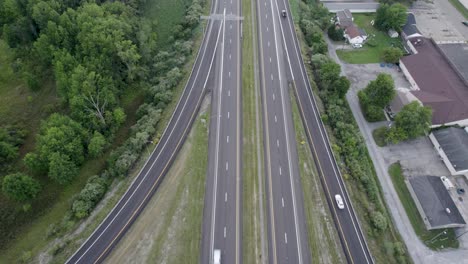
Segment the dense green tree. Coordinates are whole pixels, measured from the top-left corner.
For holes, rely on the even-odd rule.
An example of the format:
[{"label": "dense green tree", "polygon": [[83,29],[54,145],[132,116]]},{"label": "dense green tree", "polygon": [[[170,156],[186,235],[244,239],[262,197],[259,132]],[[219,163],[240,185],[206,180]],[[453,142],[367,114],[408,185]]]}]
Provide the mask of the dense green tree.
[{"label": "dense green tree", "polygon": [[88,152],[91,157],[98,157],[102,152],[107,143],[107,142],[104,136],[100,133],[96,131],[95,131],[92,137],[88,146]]},{"label": "dense green tree", "polygon": [[376,80],[371,81],[368,85],[364,90],[364,91],[369,101],[369,103],[378,107],[382,108],[388,105],[393,99],[396,93],[394,86],[394,82],[391,75],[382,73],[377,76]]},{"label": "dense green tree", "polygon": [[48,158],[49,162],[49,171],[48,175],[51,179],[60,184],[67,184],[71,182],[78,174],[78,167],[76,163],[71,160],[68,155],[57,152],[55,152],[50,154]]},{"label": "dense green tree", "polygon": [[340,76],[339,78],[332,82],[331,87],[332,91],[333,89],[337,95],[341,98],[345,97],[346,94],[350,87],[350,81],[344,76]]},{"label": "dense green tree", "polygon": [[385,48],[382,53],[382,57],[385,62],[392,63],[398,63],[400,59],[403,55],[403,51],[399,48],[393,47],[387,47],[389,48]]},{"label": "dense green tree", "polygon": [[403,107],[401,111],[395,116],[395,120],[394,125],[391,129],[401,129],[404,133],[406,138],[410,139],[418,137],[427,134],[430,129],[432,116],[432,109],[426,106],[421,106],[418,102],[414,101]]},{"label": "dense green tree", "polygon": [[341,72],[341,68],[340,65],[332,61],[327,61],[329,62],[324,63],[317,72],[319,78],[323,88],[327,89],[329,88],[331,83],[332,83],[339,78]]},{"label": "dense green tree", "polygon": [[3,178],[2,189],[3,193],[8,197],[17,201],[21,202],[31,200],[35,198],[39,192],[41,187],[38,181],[24,174],[20,173],[15,173],[17,174],[12,174],[8,175]]},{"label": "dense green tree", "polygon": [[332,24],[328,29],[327,33],[330,38],[331,39],[335,41],[339,41],[344,40],[344,32],[342,28],[335,26],[337,25]]},{"label": "dense green tree", "polygon": [[393,29],[397,31],[401,31],[402,26],[406,23],[407,17],[407,8],[403,5],[399,3],[396,3],[391,5],[383,4],[378,7],[376,14],[375,25],[378,29],[386,31],[390,29]]},{"label": "dense green tree", "polygon": [[42,123],[39,134],[37,138],[36,152],[27,154],[24,160],[26,165],[32,170],[38,173],[49,173],[50,177],[60,183],[65,183],[77,173],[77,166],[83,162],[85,154],[84,149],[84,145],[88,137],[87,133],[80,124],[74,121],[69,117],[57,114],[52,114],[46,121]]}]

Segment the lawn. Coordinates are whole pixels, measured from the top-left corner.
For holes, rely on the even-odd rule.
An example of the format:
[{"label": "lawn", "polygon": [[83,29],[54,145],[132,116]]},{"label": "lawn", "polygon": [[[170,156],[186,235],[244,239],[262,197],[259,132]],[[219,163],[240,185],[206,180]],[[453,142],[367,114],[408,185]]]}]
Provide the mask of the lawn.
[{"label": "lawn", "polygon": [[157,44],[161,46],[167,45],[170,41],[171,35],[172,37],[174,33],[174,26],[182,22],[184,15],[186,6],[192,2],[189,0],[173,0],[169,1],[163,0],[147,0],[147,6],[145,16],[146,17],[154,20],[156,24],[157,40]]},{"label": "lawn", "polygon": [[447,248],[459,248],[459,242],[455,238],[455,233],[453,229],[446,229],[447,233],[445,234],[440,234],[445,230],[433,230],[429,231],[427,230],[410,193],[407,187],[400,163],[395,163],[390,166],[388,170],[393,182],[395,188],[409,218],[415,232],[424,244],[434,250],[437,250]]},{"label": "lawn", "polygon": [[375,142],[379,147],[383,147],[386,146],[387,142],[386,144],[385,137],[388,129],[386,126],[382,126],[373,130],[372,134]]},{"label": "lawn", "polygon": [[468,20],[468,9],[458,0],[449,0],[450,3],[464,16],[464,18]]},{"label": "lawn", "polygon": [[381,56],[384,49],[391,46],[398,47],[402,48],[401,39],[397,38],[391,39],[386,32],[379,31],[371,25],[371,21],[375,19],[375,14],[353,14],[355,24],[359,27],[365,30],[369,36],[368,42],[361,49],[353,50],[343,50],[337,49],[337,54],[340,59],[348,63],[355,64],[377,63],[382,62]]},{"label": "lawn", "polygon": [[[260,98],[258,87],[255,83],[254,61],[257,59],[253,49],[257,46],[256,37],[256,25],[254,9],[252,9],[252,4],[256,5],[256,1],[252,0],[244,0],[242,3],[242,10],[244,18],[243,27],[242,52],[242,116],[243,142],[242,151],[243,161],[242,200],[243,204],[242,227],[242,239],[243,243],[242,248],[242,258],[244,263],[261,263],[267,257],[262,255],[262,241],[266,243],[267,239],[266,233],[261,238],[261,225],[266,226],[266,221],[261,222],[262,216],[266,219],[264,192],[264,182],[262,177],[263,161],[263,153],[261,125]],[[259,207],[261,203],[264,207]]]}]

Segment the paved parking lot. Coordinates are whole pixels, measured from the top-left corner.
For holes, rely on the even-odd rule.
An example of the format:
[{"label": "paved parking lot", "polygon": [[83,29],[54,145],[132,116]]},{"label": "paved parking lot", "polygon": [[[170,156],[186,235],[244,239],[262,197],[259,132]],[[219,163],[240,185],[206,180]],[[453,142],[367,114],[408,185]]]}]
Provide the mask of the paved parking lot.
[{"label": "paved parking lot", "polygon": [[438,0],[436,1],[418,1],[413,4],[409,11],[414,13],[418,28],[424,36],[433,38],[438,43],[451,43],[464,42],[468,40],[468,27],[461,24],[464,19],[460,13],[446,0]]}]

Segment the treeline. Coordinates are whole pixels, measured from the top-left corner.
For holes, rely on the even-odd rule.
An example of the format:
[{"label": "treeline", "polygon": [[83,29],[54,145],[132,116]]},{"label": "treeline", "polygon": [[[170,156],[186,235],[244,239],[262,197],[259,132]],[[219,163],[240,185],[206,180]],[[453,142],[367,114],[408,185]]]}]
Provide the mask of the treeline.
[{"label": "treeline", "polygon": [[[65,223],[88,216],[97,203],[103,196],[113,178],[126,175],[154,134],[162,112],[173,98],[172,92],[184,76],[183,66],[192,52],[193,46],[192,37],[202,11],[203,0],[186,0],[187,8],[183,22],[175,26],[170,44],[162,48],[157,45],[156,22],[142,16],[145,1],[136,0],[124,1],[67,1],[45,0],[0,0],[0,35],[16,53],[15,67],[32,90],[38,90],[44,80],[52,77],[55,81],[58,93],[62,101],[63,111],[53,114],[41,123],[34,150],[24,157],[25,171],[17,171],[5,167],[2,185],[3,194],[12,200],[29,204],[33,202],[44,185],[50,183],[62,185],[70,184],[78,174],[81,166],[88,159],[98,157],[112,145],[116,132],[127,118],[121,102],[123,93],[129,89],[144,89],[145,101],[137,111],[137,122],[131,129],[129,137],[120,147],[112,151],[105,171],[99,175],[91,177],[81,192],[75,197],[71,207],[71,214],[66,217]],[[18,148],[24,138],[24,132],[19,129],[0,128],[0,158],[2,169],[18,157]],[[35,179],[42,175],[47,175],[50,182],[40,183]],[[50,234],[57,234],[63,228],[55,226]],[[15,210],[8,218],[9,223],[14,218]]]},{"label": "treeline", "polygon": [[[325,48],[316,48],[307,40],[311,52],[311,63],[315,82],[310,85],[318,87],[320,97],[324,107],[325,111],[322,115],[322,120],[331,128],[336,144],[332,144],[333,151],[338,154],[344,162],[343,175],[345,179],[352,180],[357,184],[358,190],[365,192],[367,199],[361,201],[359,207],[363,208],[365,216],[371,227],[368,234],[378,239],[385,235],[389,235],[392,243],[384,245],[388,251],[384,254],[393,254],[394,260],[388,263],[406,263],[407,259],[404,245],[396,239],[389,228],[390,220],[384,204],[383,204],[372,163],[368,155],[366,147],[345,96],[350,86],[349,80],[345,77],[340,75],[341,71],[340,65],[336,63],[326,55],[327,51]],[[309,21],[322,30],[319,34],[315,34],[313,42],[319,46],[327,42],[323,39],[324,31],[330,26],[324,21],[330,21],[330,16],[328,12],[320,12],[324,16],[318,19],[311,14],[312,10],[319,10],[324,8],[320,5],[311,0],[309,6],[301,4],[301,21],[305,20]],[[302,31],[307,39],[308,32],[301,26]]]}]

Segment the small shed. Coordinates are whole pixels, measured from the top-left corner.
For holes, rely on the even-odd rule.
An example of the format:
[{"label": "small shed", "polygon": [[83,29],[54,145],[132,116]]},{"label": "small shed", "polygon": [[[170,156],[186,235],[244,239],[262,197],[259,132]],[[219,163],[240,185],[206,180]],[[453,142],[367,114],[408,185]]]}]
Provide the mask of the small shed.
[{"label": "small shed", "polygon": [[388,34],[391,38],[395,38],[399,37],[399,33],[393,29],[389,29],[391,30],[388,30]]}]

